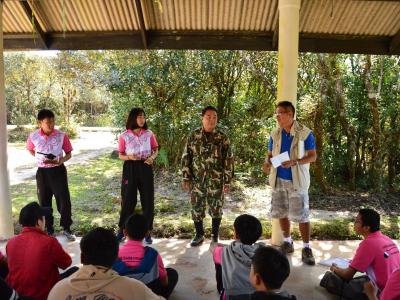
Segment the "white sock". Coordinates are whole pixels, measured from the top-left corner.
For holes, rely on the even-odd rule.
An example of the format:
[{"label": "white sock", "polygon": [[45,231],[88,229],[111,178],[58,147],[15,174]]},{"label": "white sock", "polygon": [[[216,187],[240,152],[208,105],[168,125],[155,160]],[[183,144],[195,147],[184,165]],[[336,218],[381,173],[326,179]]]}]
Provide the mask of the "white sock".
[{"label": "white sock", "polygon": [[292,243],[292,239],[290,235],[289,237],[284,237],[284,241],[290,243]]},{"label": "white sock", "polygon": [[303,242],[303,248],[311,248],[309,241],[308,243]]}]

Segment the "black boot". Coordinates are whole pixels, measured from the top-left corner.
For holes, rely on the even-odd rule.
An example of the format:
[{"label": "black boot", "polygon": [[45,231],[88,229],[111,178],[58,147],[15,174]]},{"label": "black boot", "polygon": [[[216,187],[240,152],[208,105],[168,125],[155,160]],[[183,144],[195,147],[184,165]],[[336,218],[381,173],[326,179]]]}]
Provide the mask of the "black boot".
[{"label": "black boot", "polygon": [[194,222],[195,230],[196,230],[196,234],[193,240],[191,241],[190,246],[195,247],[201,245],[204,240],[204,236],[203,221],[196,221],[198,222]]},{"label": "black boot", "polygon": [[221,218],[213,218],[212,221],[212,228],[211,239],[212,243],[218,243],[219,229],[221,221]]}]

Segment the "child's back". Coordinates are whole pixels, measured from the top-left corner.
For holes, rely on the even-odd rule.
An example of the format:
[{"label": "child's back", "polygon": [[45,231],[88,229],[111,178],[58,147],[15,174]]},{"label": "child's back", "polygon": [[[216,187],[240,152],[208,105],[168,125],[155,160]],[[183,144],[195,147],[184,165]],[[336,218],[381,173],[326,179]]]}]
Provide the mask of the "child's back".
[{"label": "child's back", "polygon": [[261,224],[257,218],[249,215],[242,215],[236,218],[234,225],[235,233],[235,239],[229,246],[223,247],[219,246],[214,249],[214,261],[216,269],[217,286],[218,290],[222,295],[222,292],[227,299],[249,299],[249,296],[255,291],[250,282],[249,277],[252,259],[256,250],[265,245],[261,243],[255,243],[261,235],[262,231]]}]

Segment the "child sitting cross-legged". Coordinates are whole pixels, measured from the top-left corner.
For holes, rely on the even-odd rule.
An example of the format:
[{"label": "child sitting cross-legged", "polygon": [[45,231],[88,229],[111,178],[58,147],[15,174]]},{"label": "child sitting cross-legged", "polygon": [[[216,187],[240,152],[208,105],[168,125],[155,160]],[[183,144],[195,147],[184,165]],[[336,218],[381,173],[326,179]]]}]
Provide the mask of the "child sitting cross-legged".
[{"label": "child sitting cross-legged", "polygon": [[256,242],[262,234],[262,227],[260,222],[256,217],[246,214],[244,214],[237,217],[234,222],[234,236],[235,240],[229,246],[217,246],[213,252],[213,257],[216,271],[217,289],[221,296],[221,299],[234,300],[248,299],[255,291],[250,282],[249,277],[252,259],[256,250],[265,244]]},{"label": "child sitting cross-legged", "polygon": [[157,251],[153,248],[148,246],[144,246],[142,242],[148,231],[148,223],[145,217],[140,214],[132,214],[127,220],[125,225],[124,234],[126,236],[127,240],[124,245],[120,247],[117,261],[112,268],[121,275],[127,276],[141,281],[149,287],[153,292],[166,298],[169,297],[177,283],[178,279],[178,274],[176,270],[171,268],[165,268],[161,257]]},{"label": "child sitting cross-legged", "polygon": [[250,275],[250,279],[251,283],[256,290],[251,297],[251,300],[296,300],[296,297],[289,294],[284,290],[281,290],[282,285],[288,277],[290,273],[290,266],[287,257],[279,251],[271,247],[263,247],[256,250],[255,254],[253,257]]}]

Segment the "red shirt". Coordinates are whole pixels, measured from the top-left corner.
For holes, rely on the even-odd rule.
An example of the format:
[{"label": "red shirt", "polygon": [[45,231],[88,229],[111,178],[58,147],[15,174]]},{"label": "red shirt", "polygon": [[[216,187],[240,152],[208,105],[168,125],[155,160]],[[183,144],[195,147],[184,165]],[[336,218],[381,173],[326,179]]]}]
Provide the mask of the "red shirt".
[{"label": "red shirt", "polygon": [[383,290],[389,277],[396,269],[400,268],[400,255],[399,250],[395,243],[388,237],[384,235],[379,231],[369,234],[366,239],[362,241],[357,249],[354,257],[349,266],[360,272],[366,272],[372,281],[376,283],[379,289]]},{"label": "red shirt", "polygon": [[[127,266],[131,267],[135,267],[139,266],[141,261],[143,258],[145,253],[145,249],[142,242],[143,241],[127,240],[123,246],[119,250],[119,257]],[[159,253],[157,257],[159,276],[160,280],[166,278],[167,274],[166,270],[164,266],[163,261]]]},{"label": "red shirt", "polygon": [[56,238],[48,236],[44,231],[34,227],[24,227],[21,233],[8,241],[6,248],[6,252],[8,260],[9,273],[6,279],[7,283],[19,293],[23,295],[32,297],[36,300],[45,300],[53,286],[60,280],[58,268],[65,269],[71,265],[72,261],[68,253],[65,252]]}]

